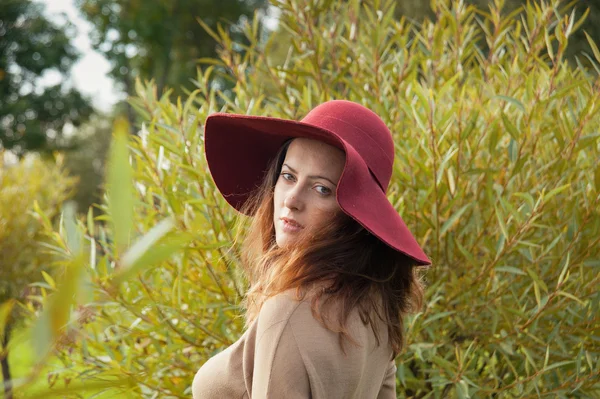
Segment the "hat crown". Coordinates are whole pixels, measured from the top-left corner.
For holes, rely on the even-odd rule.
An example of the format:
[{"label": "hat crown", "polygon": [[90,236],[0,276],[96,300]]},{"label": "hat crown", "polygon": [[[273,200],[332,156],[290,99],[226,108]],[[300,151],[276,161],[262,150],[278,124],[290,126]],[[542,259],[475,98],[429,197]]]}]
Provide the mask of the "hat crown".
[{"label": "hat crown", "polygon": [[394,147],[391,132],[379,116],[369,109],[357,103],[344,100],[333,100],[321,104],[313,109],[303,118],[302,122],[332,131],[348,144],[352,146],[363,159],[383,191],[386,192],[391,179],[394,157]]}]

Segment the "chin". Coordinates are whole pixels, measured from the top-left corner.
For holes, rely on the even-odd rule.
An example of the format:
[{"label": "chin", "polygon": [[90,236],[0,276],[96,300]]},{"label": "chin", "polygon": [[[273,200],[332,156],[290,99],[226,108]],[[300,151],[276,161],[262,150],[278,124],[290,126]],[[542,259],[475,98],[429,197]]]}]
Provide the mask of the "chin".
[{"label": "chin", "polygon": [[289,240],[287,238],[283,237],[276,237],[276,243],[279,248],[284,248],[289,242]]}]

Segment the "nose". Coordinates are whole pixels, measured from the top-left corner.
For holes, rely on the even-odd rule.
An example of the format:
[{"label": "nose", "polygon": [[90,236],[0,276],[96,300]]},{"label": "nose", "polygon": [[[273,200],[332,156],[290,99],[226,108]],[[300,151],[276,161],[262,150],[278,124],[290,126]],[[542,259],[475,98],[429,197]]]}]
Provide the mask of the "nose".
[{"label": "nose", "polygon": [[303,205],[302,199],[299,191],[300,189],[299,185],[295,185],[297,186],[288,191],[284,199],[284,206],[290,209],[298,210],[298,211],[302,209]]}]

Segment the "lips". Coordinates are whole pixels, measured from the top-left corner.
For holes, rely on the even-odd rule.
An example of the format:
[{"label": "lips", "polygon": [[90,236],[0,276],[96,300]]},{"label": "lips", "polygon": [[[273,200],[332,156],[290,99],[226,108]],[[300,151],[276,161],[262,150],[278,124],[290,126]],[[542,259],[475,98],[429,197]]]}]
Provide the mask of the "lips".
[{"label": "lips", "polygon": [[303,229],[304,227],[293,219],[292,219],[284,217],[280,219],[282,220],[282,221],[292,227],[298,228],[299,229]]}]

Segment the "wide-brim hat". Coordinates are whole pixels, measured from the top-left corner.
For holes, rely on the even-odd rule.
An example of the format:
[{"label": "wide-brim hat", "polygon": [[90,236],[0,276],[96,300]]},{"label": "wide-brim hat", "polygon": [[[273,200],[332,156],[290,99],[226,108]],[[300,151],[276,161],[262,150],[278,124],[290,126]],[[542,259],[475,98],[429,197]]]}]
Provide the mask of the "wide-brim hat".
[{"label": "wide-brim hat", "polygon": [[300,121],[268,117],[221,113],[215,113],[208,116],[205,125],[205,153],[210,172],[218,189],[229,204],[241,212],[244,204],[262,183],[269,165],[283,144],[289,139],[301,137],[318,140],[334,146],[344,151],[346,155],[345,165],[337,186],[336,199],[342,211],[348,215],[389,246],[411,258],[419,265],[431,265],[430,261],[398,213],[388,199],[386,193],[392,175],[394,156],[394,146],[391,133],[385,124],[374,112],[359,104],[344,100],[332,100],[319,105],[312,110]]}]

